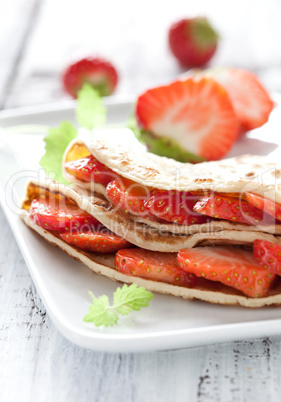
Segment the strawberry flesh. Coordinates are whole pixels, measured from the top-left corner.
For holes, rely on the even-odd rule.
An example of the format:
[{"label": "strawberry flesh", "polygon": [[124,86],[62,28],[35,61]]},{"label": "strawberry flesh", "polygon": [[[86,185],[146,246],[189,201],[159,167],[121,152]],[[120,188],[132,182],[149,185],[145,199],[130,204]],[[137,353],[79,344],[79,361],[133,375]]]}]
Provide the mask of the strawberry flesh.
[{"label": "strawberry flesh", "polygon": [[115,180],[111,182],[107,185],[106,189],[108,196],[114,204],[118,206],[123,209],[126,213],[129,212],[133,214],[141,217],[155,219],[144,207],[144,203],[149,193],[149,189],[142,185],[127,179],[123,178],[120,180]]},{"label": "strawberry flesh", "polygon": [[211,76],[226,89],[241,124],[240,133],[254,129],[261,126],[267,122],[274,105],[267,91],[262,85],[257,76],[256,76],[251,72],[246,70],[233,68],[220,68],[212,70],[208,70],[202,75]]},{"label": "strawberry flesh", "polygon": [[61,238],[69,244],[83,250],[99,253],[113,253],[120,249],[125,248],[132,246],[128,241],[113,233],[103,231],[83,232],[74,234],[68,233],[64,233],[60,234]]},{"label": "strawberry flesh", "polygon": [[180,224],[184,224],[188,225],[205,223],[211,220],[211,219],[205,216],[199,214],[193,210],[194,206],[198,200],[198,196],[194,195],[189,192],[171,191],[154,189],[150,192],[148,197],[144,204],[145,208],[153,215],[166,221]]},{"label": "strawberry flesh", "polygon": [[252,251],[228,246],[215,247],[197,247],[193,249],[183,249],[178,254],[178,261],[181,268],[196,275],[212,281],[217,281],[241,291],[246,295],[252,297],[267,297],[271,284],[275,276],[266,269],[262,268],[254,258]]},{"label": "strawberry flesh", "polygon": [[250,193],[245,193],[244,195],[247,202],[252,205],[270,215],[281,221],[281,204],[276,203],[273,201],[256,194]]},{"label": "strawberry flesh", "polygon": [[194,209],[197,213],[199,213],[213,217],[219,219],[229,220],[229,221],[242,223],[250,225],[267,224],[274,224],[275,220],[270,216],[259,209],[252,205],[251,205],[237,194],[237,198],[226,195],[219,193],[215,193],[217,194],[212,194],[202,198],[202,199],[195,204]]},{"label": "strawberry flesh", "polygon": [[33,200],[30,207],[30,217],[33,221],[35,223],[45,229],[51,231],[58,231],[63,232],[67,231],[72,232],[76,232],[82,229],[85,230],[90,230],[94,227],[97,227],[101,225],[99,221],[89,214],[73,204],[67,203],[62,199],[53,198],[48,200],[36,199]]},{"label": "strawberry flesh", "polygon": [[153,88],[147,91],[138,98],[136,108],[136,116],[142,129],[146,130],[157,137],[168,139],[169,138],[178,144],[182,149],[207,160],[217,160],[225,156],[231,148],[237,137],[237,132],[239,125],[238,120],[228,96],[223,87],[210,78],[195,79],[190,77],[187,81],[177,81],[165,86]]},{"label": "strawberry flesh", "polygon": [[258,239],[254,241],[254,258],[266,269],[270,272],[274,274],[281,275],[281,246],[264,240],[258,240]]},{"label": "strawberry flesh", "polygon": [[72,161],[66,162],[65,164],[65,168],[68,173],[74,176],[78,179],[85,182],[90,182],[94,181],[94,182],[102,184],[106,186],[109,182],[115,179],[118,175],[110,169],[100,162],[94,157],[94,156],[90,155],[84,158]]},{"label": "strawberry flesh", "polygon": [[180,268],[177,259],[177,255],[174,253],[165,253],[149,251],[138,248],[125,250],[118,251],[115,258],[115,264],[118,271],[126,275],[139,277],[155,281],[170,283],[170,284],[187,287],[195,287],[197,280],[196,276],[187,272]]}]

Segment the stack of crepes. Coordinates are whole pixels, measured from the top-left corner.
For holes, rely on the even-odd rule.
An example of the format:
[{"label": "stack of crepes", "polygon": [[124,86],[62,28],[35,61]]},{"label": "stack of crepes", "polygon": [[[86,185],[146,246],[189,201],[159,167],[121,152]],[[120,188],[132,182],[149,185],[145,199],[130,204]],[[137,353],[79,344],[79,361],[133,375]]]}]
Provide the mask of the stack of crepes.
[{"label": "stack of crepes", "polygon": [[[281,169],[264,157],[248,155],[219,161],[194,164],[184,164],[146,152],[141,146],[118,145],[114,142],[95,139],[84,141],[77,139],[70,143],[64,154],[63,167],[64,176],[72,185],[62,185],[50,180],[42,182],[31,181],[27,186],[22,215],[24,222],[48,241],[83,263],[97,273],[120,282],[135,283],[152,291],[215,303],[258,307],[281,304],[281,277],[271,273],[254,259],[252,249],[254,240],[259,239],[281,245],[281,216],[279,221],[272,210],[274,205],[281,204]],[[100,224],[98,231],[123,238],[117,244],[115,250],[101,252],[100,245],[96,252],[87,233],[97,231],[96,223],[90,228],[82,228],[80,217],[70,230],[62,221],[68,218],[62,213],[55,216],[60,225],[52,227],[39,217],[47,212],[40,213],[40,201],[45,203],[55,203],[77,209],[77,216],[82,213],[84,225],[91,220],[84,218],[89,216]],[[85,235],[88,240],[79,242]],[[74,238],[72,231],[77,228]]]}]

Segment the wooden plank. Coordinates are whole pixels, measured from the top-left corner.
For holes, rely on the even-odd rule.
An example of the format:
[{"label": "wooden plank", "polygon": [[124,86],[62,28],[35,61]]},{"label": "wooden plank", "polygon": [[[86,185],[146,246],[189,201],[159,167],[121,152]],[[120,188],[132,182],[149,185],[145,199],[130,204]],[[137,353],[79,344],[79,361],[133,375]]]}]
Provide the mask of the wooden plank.
[{"label": "wooden plank", "polygon": [[27,40],[32,31],[32,25],[31,21],[34,21],[40,4],[38,0],[14,0],[10,1],[1,1],[0,4],[0,108],[3,108],[11,87],[17,74],[18,65],[23,54]]}]

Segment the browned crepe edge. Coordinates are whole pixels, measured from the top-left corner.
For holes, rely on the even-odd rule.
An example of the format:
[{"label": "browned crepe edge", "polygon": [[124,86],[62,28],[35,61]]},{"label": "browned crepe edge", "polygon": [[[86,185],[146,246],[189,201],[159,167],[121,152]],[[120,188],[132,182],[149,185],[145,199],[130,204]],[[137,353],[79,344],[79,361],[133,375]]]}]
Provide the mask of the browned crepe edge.
[{"label": "browned crepe edge", "polygon": [[229,305],[238,305],[251,308],[258,308],[266,306],[277,306],[281,304],[281,280],[270,292],[269,297],[257,298],[250,298],[243,296],[240,292],[219,283],[205,280],[199,280],[199,285],[193,288],[187,288],[150,280],[144,279],[137,277],[124,275],[112,267],[113,256],[90,253],[86,253],[66,243],[51,233],[34,224],[27,211],[23,211],[21,217],[27,226],[32,229],[53,245],[58,247],[73,258],[81,262],[88,267],[95,273],[100,274],[118,282],[129,283],[134,283],[139,286],[143,286],[149,291],[181,297],[190,300],[194,299],[216,304]]}]

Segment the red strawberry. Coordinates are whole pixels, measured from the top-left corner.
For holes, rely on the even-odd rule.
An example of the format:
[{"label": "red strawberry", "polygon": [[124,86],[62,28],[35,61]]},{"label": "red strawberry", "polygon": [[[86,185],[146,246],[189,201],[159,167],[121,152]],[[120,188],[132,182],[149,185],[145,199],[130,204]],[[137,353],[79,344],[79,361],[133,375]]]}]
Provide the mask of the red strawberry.
[{"label": "red strawberry", "polygon": [[216,50],[218,42],[218,35],[206,18],[200,17],[184,19],[172,25],[169,31],[169,43],[171,51],[181,64],[186,67],[199,67],[205,65],[213,56]]},{"label": "red strawberry", "polygon": [[214,160],[221,159],[231,148],[237,137],[238,121],[231,103],[225,90],[218,84],[214,80],[205,78],[201,79],[191,78],[185,81],[177,81],[165,86],[155,88],[147,91],[138,98],[136,109],[136,115],[141,126],[155,136],[169,138],[176,142],[186,151],[209,160]]},{"label": "red strawberry", "polygon": [[142,217],[155,219],[144,207],[144,203],[149,193],[149,189],[143,185],[139,184],[127,179],[123,178],[122,179],[114,180],[108,184],[106,190],[109,197],[114,204],[117,205],[125,211]]},{"label": "red strawberry", "polygon": [[203,76],[209,76],[213,78],[226,89],[232,103],[235,111],[241,124],[241,133],[261,126],[267,122],[274,105],[268,93],[254,74],[249,71],[235,68],[221,68],[202,72]]},{"label": "red strawberry", "polygon": [[120,249],[130,247],[131,245],[128,241],[115,234],[110,232],[99,231],[95,232],[81,232],[76,234],[64,233],[59,235],[68,243],[81,249],[88,251],[99,253],[113,253]]},{"label": "red strawberry", "polygon": [[31,204],[30,209],[30,217],[37,225],[42,227],[47,230],[54,231],[69,231],[69,232],[81,230],[90,230],[94,227],[101,226],[100,222],[74,204],[66,203],[64,199],[58,199],[53,197],[48,200],[41,200],[34,199]]},{"label": "red strawberry", "polygon": [[271,273],[281,275],[281,246],[264,240],[254,240],[254,257],[264,268],[269,270]]},{"label": "red strawberry", "polygon": [[165,282],[180,286],[193,287],[196,285],[197,279],[194,275],[188,273],[180,268],[177,259],[177,255],[174,253],[165,253],[149,251],[139,248],[133,248],[135,249],[121,250],[116,253],[115,264],[118,271],[126,275],[134,276],[156,281]]},{"label": "red strawberry", "polygon": [[180,224],[188,224],[186,225],[199,224],[204,223],[210,221],[211,219],[197,213],[193,211],[194,206],[198,200],[198,196],[193,195],[188,192],[170,191],[154,189],[150,193],[147,199],[144,204],[145,208],[149,210],[150,213],[164,220]]},{"label": "red strawberry", "polygon": [[100,183],[106,186],[109,182],[115,179],[118,175],[110,169],[96,159],[92,155],[88,155],[90,156],[77,160],[71,161],[65,163],[65,167],[68,173],[74,176],[78,179],[82,181],[88,182],[95,181],[96,183]]},{"label": "red strawberry", "polygon": [[261,210],[252,205],[251,205],[242,198],[229,197],[229,195],[225,195],[221,193],[215,193],[217,194],[212,194],[202,198],[202,199],[195,204],[194,208],[195,212],[221,219],[253,225],[264,224],[274,224],[275,220]]},{"label": "red strawberry", "polygon": [[66,91],[74,98],[76,98],[78,92],[82,87],[85,82],[90,84],[99,92],[101,96],[107,96],[114,92],[118,80],[118,76],[115,68],[112,64],[105,60],[97,58],[88,57],[80,60],[67,67],[63,74],[63,84]]},{"label": "red strawberry", "polygon": [[271,283],[275,276],[260,266],[254,258],[251,251],[233,247],[226,246],[224,247],[198,247],[191,249],[183,249],[178,254],[178,260],[181,267],[185,270],[193,273],[199,277],[203,277],[209,280],[221,282],[228,286],[238,289],[245,294],[251,297],[264,297],[268,295]]},{"label": "red strawberry", "polygon": [[256,194],[250,193],[245,193],[244,195],[247,202],[252,205],[281,221],[281,204],[276,203],[273,201]]}]

